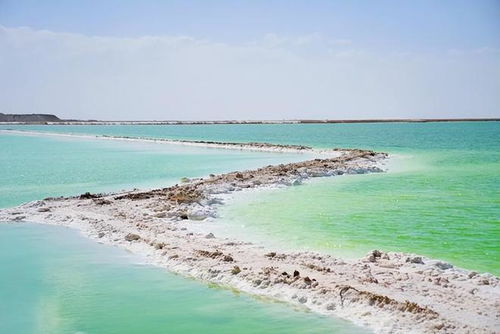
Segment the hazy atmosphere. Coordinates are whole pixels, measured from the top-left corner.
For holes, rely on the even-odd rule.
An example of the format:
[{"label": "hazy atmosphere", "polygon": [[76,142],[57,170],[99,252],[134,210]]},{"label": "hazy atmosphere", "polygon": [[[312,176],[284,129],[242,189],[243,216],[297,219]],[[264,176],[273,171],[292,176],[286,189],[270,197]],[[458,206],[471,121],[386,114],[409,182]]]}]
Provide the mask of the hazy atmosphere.
[{"label": "hazy atmosphere", "polygon": [[62,118],[120,120],[296,119],[427,118],[500,117],[500,5],[499,1],[341,2],[318,1],[313,8],[305,1],[206,2],[200,1],[109,1],[104,4],[99,1],[18,1],[0,0],[0,113],[52,113]]}]

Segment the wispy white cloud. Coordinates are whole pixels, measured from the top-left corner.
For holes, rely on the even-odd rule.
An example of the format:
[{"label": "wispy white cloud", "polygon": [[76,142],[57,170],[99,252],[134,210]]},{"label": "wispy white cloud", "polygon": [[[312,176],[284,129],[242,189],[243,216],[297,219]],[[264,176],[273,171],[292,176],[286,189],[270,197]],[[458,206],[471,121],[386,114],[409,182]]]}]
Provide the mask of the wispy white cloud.
[{"label": "wispy white cloud", "polygon": [[188,36],[148,36],[137,38],[121,38],[83,35],[19,28],[0,27],[0,112],[30,113],[35,112],[53,113],[69,118],[126,119],[237,119],[331,118],[499,116],[500,110],[500,61],[497,50],[485,48],[479,52],[428,54],[401,52],[397,54],[360,48],[352,41],[328,38],[319,34],[289,37],[270,34],[255,42],[236,45],[196,39]]},{"label": "wispy white cloud", "polygon": [[307,47],[314,46],[318,47],[327,48],[333,46],[344,46],[351,45],[352,41],[345,39],[336,39],[328,38],[323,35],[319,33],[308,34],[299,36],[288,37],[270,33],[265,35],[262,41],[258,41],[253,43],[255,45],[261,45],[269,47]]}]

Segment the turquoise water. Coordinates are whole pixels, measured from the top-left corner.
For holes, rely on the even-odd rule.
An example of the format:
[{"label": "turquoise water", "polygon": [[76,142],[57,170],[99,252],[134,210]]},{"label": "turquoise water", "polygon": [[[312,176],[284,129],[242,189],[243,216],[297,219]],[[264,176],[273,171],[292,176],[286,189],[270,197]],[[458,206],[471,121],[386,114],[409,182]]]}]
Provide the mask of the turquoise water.
[{"label": "turquoise water", "polygon": [[[0,127],[61,132],[230,141],[258,141],[310,145],[316,147],[359,147],[385,151],[397,156],[395,169],[391,173],[321,179],[305,185],[248,197],[223,209],[223,221],[228,227],[246,235],[281,242],[289,246],[356,255],[373,248],[414,252],[446,260],[463,267],[500,274],[500,122],[462,123],[313,124],[301,125],[129,126],[4,126]],[[140,328],[162,332],[195,332],[203,330],[209,332],[275,332],[351,331],[349,326],[290,309],[282,305],[268,304],[218,289],[209,289],[198,283],[167,274],[161,270],[137,265],[127,260],[117,261],[123,254],[115,256],[112,250],[95,245],[59,230],[51,233],[32,225],[2,225],[0,235],[0,326],[10,326],[0,332],[21,333],[114,332],[138,332]],[[124,188],[161,186],[176,183],[183,176],[193,177],[305,158],[300,156],[206,149],[183,146],[13,135],[0,133],[0,208],[48,196],[76,194],[88,191],[110,191]],[[241,319],[243,314],[251,320]]]},{"label": "turquoise water", "polygon": [[0,129],[16,129],[51,132],[125,136],[137,136],[157,138],[208,140],[239,142],[262,141],[284,144],[298,144],[324,148],[331,147],[358,147],[396,152],[439,150],[464,150],[493,151],[498,153],[500,144],[500,122],[454,122],[450,123],[387,123],[333,124],[271,124],[255,125],[251,124],[241,125],[180,125],[160,126],[156,125],[92,126],[82,126],[0,125]]},{"label": "turquoise water", "polygon": [[181,278],[157,268],[140,264],[140,259],[120,249],[95,243],[74,231],[59,227],[28,224],[2,224],[0,230],[0,333],[17,334],[74,334],[184,333],[367,333],[343,321],[334,320],[284,305],[256,299],[243,294]]},{"label": "turquoise water", "polygon": [[[120,250],[96,244],[67,229],[35,225],[5,224],[0,227],[0,333],[25,334],[34,333],[183,333],[204,332],[211,333],[300,332],[323,333],[337,332],[356,333],[365,331],[337,319],[328,319],[283,305],[256,299],[173,275],[159,269],[137,264],[138,259]],[[0,134],[0,208],[50,196],[71,195],[89,191],[94,192],[168,185],[178,182],[181,177],[193,177],[301,159],[301,155],[209,149],[183,146],[44,136],[25,136],[10,134]]]},{"label": "turquoise water", "polygon": [[120,142],[105,140],[86,140],[64,137],[36,136],[24,136],[0,133],[0,207],[14,206],[24,202],[52,196],[73,195],[88,191],[93,192],[104,192],[124,189],[165,186],[179,182],[180,178],[205,176],[211,173],[219,173],[302,159],[301,155],[212,149],[173,145],[131,142]]},{"label": "turquoise water", "polygon": [[385,123],[363,124],[211,125],[179,126],[31,126],[19,128],[49,131],[189,139],[236,141],[264,141],[277,143],[304,144],[316,147],[359,147],[384,151],[398,156],[399,165],[397,171],[386,174],[349,177],[326,180],[249,199],[227,207],[224,213],[227,222],[238,228],[243,225],[246,231],[256,231],[267,238],[285,241],[291,245],[355,255],[359,255],[373,248],[414,252],[446,260],[463,267],[500,274],[500,122],[458,122],[454,123]]}]

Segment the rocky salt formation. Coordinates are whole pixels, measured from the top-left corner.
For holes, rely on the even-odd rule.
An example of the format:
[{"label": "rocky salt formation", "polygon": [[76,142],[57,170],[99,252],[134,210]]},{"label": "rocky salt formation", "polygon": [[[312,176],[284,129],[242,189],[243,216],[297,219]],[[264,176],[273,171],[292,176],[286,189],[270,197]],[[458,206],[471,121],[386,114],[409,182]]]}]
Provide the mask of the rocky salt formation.
[{"label": "rocky salt formation", "polygon": [[208,231],[201,233],[192,229],[192,222],[216,216],[218,206],[222,204],[221,195],[240,190],[278,185],[297,185],[308,178],[380,171],[380,163],[387,155],[364,150],[339,150],[335,157],[267,167],[255,170],[216,175],[201,179],[186,180],[181,184],[166,188],[147,191],[135,191],[113,194],[85,194],[69,198],[51,198],[0,211],[0,221],[30,221],[67,226],[79,229],[90,237],[105,243],[116,245],[146,256],[152,263],[184,275],[303,306],[320,313],[342,317],[381,333],[499,333],[499,279],[495,276],[458,269],[449,264],[410,254],[374,251],[357,260],[345,260],[314,252],[280,252],[240,240],[221,238]]}]

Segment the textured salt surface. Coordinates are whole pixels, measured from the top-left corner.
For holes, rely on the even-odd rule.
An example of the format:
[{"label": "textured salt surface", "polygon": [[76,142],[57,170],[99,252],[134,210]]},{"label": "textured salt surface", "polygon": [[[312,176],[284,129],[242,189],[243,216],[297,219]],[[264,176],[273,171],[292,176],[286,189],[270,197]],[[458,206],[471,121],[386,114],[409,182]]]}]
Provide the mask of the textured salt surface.
[{"label": "textured salt surface", "polygon": [[78,197],[50,199],[28,203],[15,208],[0,211],[0,221],[32,221],[73,227],[102,242],[117,245],[146,256],[153,263],[182,274],[293,303],[302,304],[317,312],[339,316],[369,327],[378,332],[436,332],[465,333],[478,332],[493,333],[499,330],[499,279],[489,274],[479,274],[455,268],[446,263],[409,254],[372,252],[362,259],[349,261],[314,252],[292,252],[280,253],[240,240],[220,238],[206,231],[202,233],[190,231],[190,222],[216,216],[218,206],[222,204],[220,195],[243,189],[280,185],[295,185],[311,177],[332,176],[347,173],[380,172],[380,164],[387,156],[369,151],[352,150],[348,151],[332,151],[336,157],[262,168],[254,171],[237,172],[210,177],[206,179],[189,180],[184,184],[162,189],[102,195],[84,194]]}]

